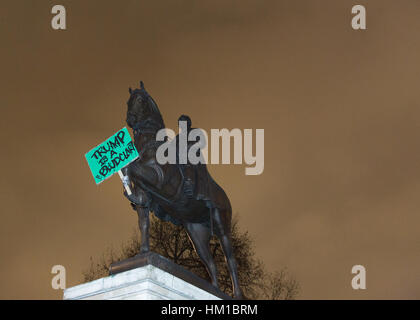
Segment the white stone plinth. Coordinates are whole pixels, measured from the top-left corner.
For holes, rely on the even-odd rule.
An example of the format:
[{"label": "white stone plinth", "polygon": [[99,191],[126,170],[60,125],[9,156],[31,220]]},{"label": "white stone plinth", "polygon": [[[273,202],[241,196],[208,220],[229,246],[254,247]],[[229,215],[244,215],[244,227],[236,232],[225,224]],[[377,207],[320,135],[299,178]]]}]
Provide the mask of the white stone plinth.
[{"label": "white stone plinth", "polygon": [[64,295],[63,299],[68,300],[182,300],[186,299],[193,300],[219,300],[220,298],[181,279],[152,265],[147,265],[141,267],[75,286],[64,290]]}]

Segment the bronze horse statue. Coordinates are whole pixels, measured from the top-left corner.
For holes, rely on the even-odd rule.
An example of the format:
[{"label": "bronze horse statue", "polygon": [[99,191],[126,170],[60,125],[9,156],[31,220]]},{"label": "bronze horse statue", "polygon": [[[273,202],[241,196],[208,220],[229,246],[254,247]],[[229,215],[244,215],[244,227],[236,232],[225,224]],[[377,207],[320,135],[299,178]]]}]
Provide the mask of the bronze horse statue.
[{"label": "bronze horse statue", "polygon": [[[198,255],[204,264],[210,276],[213,285],[218,288],[217,271],[209,246],[210,239],[213,234],[219,239],[225,255],[232,282],[234,297],[238,299],[243,298],[238,278],[237,266],[231,243],[231,227],[232,211],[229,199],[222,188],[214,181],[208,172],[205,164],[190,165],[188,177],[180,164],[159,164],[156,158],[157,149],[163,142],[156,140],[157,131],[165,128],[163,119],[157,105],[153,99],[147,92],[142,82],[139,89],[129,89],[130,96],[127,103],[128,107],[126,123],[133,130],[134,142],[140,157],[125,168],[126,183],[130,185],[133,192],[130,196],[125,191],[124,193],[138,214],[141,237],[140,255],[149,251],[149,214],[153,211],[158,218],[185,227],[191,241]],[[188,180],[192,184],[194,193],[187,192],[186,184]]]}]

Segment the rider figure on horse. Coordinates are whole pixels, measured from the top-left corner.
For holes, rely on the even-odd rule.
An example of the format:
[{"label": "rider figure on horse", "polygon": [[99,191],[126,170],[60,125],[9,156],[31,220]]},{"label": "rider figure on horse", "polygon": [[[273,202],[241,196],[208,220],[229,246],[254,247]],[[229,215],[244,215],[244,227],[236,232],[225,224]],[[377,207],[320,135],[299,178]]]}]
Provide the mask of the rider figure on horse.
[{"label": "rider figure on horse", "polygon": [[[205,182],[202,180],[207,180],[207,172],[206,165],[202,163],[194,164],[190,163],[188,158],[188,154],[190,147],[199,141],[191,141],[187,138],[187,154],[185,158],[187,159],[187,163],[184,164],[179,161],[180,156],[179,153],[181,150],[179,142],[179,134],[176,138],[177,152],[177,162],[180,167],[182,173],[184,178],[184,183],[183,190],[185,195],[189,198],[193,198],[196,185],[198,181]],[[192,126],[192,122],[190,117],[186,115],[181,115],[178,120],[178,124],[183,121],[186,122],[186,126],[187,132],[185,136],[188,137],[190,131],[196,129],[191,127]],[[199,193],[205,190],[197,190]],[[201,154],[197,154],[198,157],[201,157]],[[199,148],[197,152],[201,152]]]}]

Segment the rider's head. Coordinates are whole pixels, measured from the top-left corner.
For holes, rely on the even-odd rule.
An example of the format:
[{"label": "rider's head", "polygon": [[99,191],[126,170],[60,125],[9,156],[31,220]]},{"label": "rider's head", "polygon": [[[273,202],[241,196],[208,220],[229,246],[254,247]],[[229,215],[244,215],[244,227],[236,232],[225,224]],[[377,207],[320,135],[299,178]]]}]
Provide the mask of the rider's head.
[{"label": "rider's head", "polygon": [[187,130],[189,131],[191,128],[192,122],[189,116],[185,115],[181,115],[178,120],[178,123],[182,121],[186,121],[187,123]]}]

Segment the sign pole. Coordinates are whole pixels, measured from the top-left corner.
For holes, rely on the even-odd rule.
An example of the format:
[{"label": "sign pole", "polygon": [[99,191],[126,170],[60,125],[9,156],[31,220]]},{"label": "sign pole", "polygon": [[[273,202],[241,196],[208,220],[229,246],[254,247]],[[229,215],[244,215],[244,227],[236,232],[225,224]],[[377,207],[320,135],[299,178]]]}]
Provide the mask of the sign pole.
[{"label": "sign pole", "polygon": [[128,183],[128,177],[127,177],[123,174],[122,170],[119,170],[118,173],[121,179],[125,189],[127,193],[127,195],[131,195],[132,193]]}]

